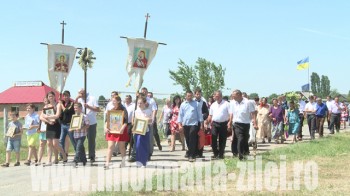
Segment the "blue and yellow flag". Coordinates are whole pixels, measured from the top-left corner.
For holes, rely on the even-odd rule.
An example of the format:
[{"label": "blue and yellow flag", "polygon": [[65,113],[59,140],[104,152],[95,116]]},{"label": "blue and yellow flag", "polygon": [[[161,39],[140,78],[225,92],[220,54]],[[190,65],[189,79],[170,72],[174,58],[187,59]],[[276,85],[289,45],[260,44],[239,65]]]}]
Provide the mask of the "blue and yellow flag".
[{"label": "blue and yellow flag", "polygon": [[297,62],[297,70],[303,70],[309,68],[309,57],[306,58]]}]

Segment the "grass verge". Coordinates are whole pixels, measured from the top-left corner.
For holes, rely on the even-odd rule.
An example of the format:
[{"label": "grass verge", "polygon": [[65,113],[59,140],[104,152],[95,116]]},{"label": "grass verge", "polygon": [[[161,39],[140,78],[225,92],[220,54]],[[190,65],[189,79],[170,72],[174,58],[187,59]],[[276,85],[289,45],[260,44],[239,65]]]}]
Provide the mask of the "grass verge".
[{"label": "grass verge", "polygon": [[[350,191],[350,185],[348,181],[350,177],[350,133],[342,133],[328,137],[307,142],[298,143],[275,149],[261,154],[261,161],[262,165],[261,169],[255,168],[253,176],[262,171],[263,181],[261,190],[256,187],[256,181],[249,179],[249,175],[246,170],[242,178],[238,176],[242,174],[241,166],[245,164],[249,166],[250,162],[253,166],[257,164],[253,158],[242,162],[234,158],[228,158],[224,160],[227,172],[227,176],[221,176],[228,179],[224,191],[198,191],[195,186],[194,191],[183,191],[179,192],[171,191],[157,191],[157,179],[154,175],[152,179],[153,190],[149,192],[132,192],[131,188],[129,192],[124,192],[123,195],[180,195],[235,195],[235,194],[242,195],[309,195],[313,194],[318,195],[347,195]],[[314,186],[311,191],[306,182],[312,182],[306,178],[306,164],[313,163],[316,167],[317,175],[313,180]],[[300,181],[299,186],[289,186],[291,182],[295,183],[295,164],[301,164],[303,169],[300,173]],[[280,181],[281,179],[282,164],[285,169],[286,183],[284,188]],[[97,192],[89,194],[94,196],[109,195],[115,195],[117,192]],[[276,181],[272,181],[266,182],[266,174],[274,176]],[[272,163],[278,166],[277,170],[268,170]],[[231,174],[235,174],[236,179],[232,180],[228,178]],[[213,179],[218,179],[217,173],[212,172]],[[185,175],[181,173],[180,178]],[[215,164],[215,161],[210,164]],[[242,185],[245,187],[242,190]]]}]

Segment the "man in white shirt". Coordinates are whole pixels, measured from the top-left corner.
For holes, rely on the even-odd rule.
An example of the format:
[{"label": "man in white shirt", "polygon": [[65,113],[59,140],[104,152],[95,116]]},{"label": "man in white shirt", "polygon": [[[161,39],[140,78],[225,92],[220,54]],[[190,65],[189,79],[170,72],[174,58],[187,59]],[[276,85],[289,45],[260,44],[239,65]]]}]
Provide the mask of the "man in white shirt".
[{"label": "man in white shirt", "polygon": [[152,92],[148,92],[147,95],[150,99],[153,99],[153,100],[156,105],[157,109],[156,108],[154,118],[152,124],[153,134],[159,150],[161,151],[162,149],[162,147],[160,143],[160,138],[158,132],[157,121],[156,117],[157,119],[158,105],[156,102],[153,97],[153,93]]},{"label": "man in white shirt", "polygon": [[[88,144],[89,158],[91,162],[95,162],[95,155],[96,139],[96,135],[97,121],[96,116],[97,114],[100,110],[97,100],[83,89],[81,89],[78,93],[76,100],[77,103],[81,103],[83,107],[83,111],[87,113],[86,114],[89,120],[90,126],[89,125],[87,136],[88,140]],[[86,101],[85,99],[86,96]]]},{"label": "man in white shirt", "polygon": [[[125,107],[128,113],[128,130],[129,138],[132,138],[132,122],[133,116],[135,109],[135,105],[132,101],[132,99],[131,95],[126,95],[124,103],[124,107]],[[127,141],[126,144],[126,148],[128,144],[128,143]]]},{"label": "man in white shirt", "polygon": [[303,135],[302,134],[302,129],[304,121],[304,111],[306,103],[305,102],[302,98],[303,98],[303,94],[301,92],[299,95],[299,103],[298,101],[299,107],[299,116],[300,124],[298,134],[298,140],[302,140]]},{"label": "man in white shirt", "polygon": [[340,128],[340,124],[341,112],[345,109],[343,104],[340,101],[339,103],[339,98],[340,97],[336,96],[330,107],[330,134],[334,134],[334,125],[337,132],[339,132]]},{"label": "man in white shirt", "polygon": [[330,95],[326,97],[327,99],[326,104],[328,111],[327,118],[327,122],[328,128],[330,131],[330,120],[331,116],[330,112],[331,110],[331,106],[334,101],[333,99],[332,101],[332,97]]},{"label": "man in white shirt", "polygon": [[314,99],[314,96],[310,96],[309,98],[309,102],[305,105],[305,109],[304,110],[306,115],[309,131],[311,139],[311,140],[315,139],[315,131],[317,130],[316,123],[316,115],[315,117],[316,108],[317,104]]},{"label": "man in white shirt", "polygon": [[107,103],[105,111],[105,115],[107,112],[107,111],[113,109],[114,105],[113,107],[112,99],[117,96],[119,95],[117,91],[112,91],[111,93],[111,97],[109,102]]},{"label": "man in white shirt", "polygon": [[[230,113],[230,107],[229,102],[226,101],[222,99],[222,92],[220,91],[215,91],[214,96],[216,101],[211,105],[209,112],[208,123],[212,123],[212,149],[214,154],[213,159],[217,159],[215,158],[224,159],[224,155],[226,144],[228,129],[231,128]],[[219,150],[217,147],[217,143],[218,143],[217,139],[219,139]]]},{"label": "man in white shirt", "polygon": [[254,103],[247,99],[243,98],[241,90],[234,90],[232,94],[233,99],[230,103],[230,121],[235,123],[233,125],[234,133],[233,140],[231,148],[232,148],[232,152],[234,156],[238,156],[240,160],[243,160],[245,155],[249,154],[249,145],[248,147],[249,132],[251,121],[252,121],[254,128],[257,129],[256,115]]}]

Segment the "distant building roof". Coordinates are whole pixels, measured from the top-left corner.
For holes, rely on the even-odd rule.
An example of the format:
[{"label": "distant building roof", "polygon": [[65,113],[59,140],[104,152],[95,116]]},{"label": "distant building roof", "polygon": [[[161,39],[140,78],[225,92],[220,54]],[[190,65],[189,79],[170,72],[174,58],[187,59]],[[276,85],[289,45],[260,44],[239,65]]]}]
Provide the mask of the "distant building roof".
[{"label": "distant building roof", "polygon": [[59,96],[59,92],[52,88],[46,85],[41,81],[21,81],[19,82],[15,82],[14,86],[0,93],[0,104],[11,104],[32,103],[42,103],[44,98],[48,92],[52,91],[56,93],[56,98],[57,100]]}]

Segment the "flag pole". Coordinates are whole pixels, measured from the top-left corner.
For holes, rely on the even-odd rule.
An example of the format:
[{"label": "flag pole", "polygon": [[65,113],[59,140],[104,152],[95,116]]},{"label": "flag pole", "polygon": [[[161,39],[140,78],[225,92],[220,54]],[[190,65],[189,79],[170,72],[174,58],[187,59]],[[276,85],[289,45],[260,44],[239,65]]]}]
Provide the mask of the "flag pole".
[{"label": "flag pole", "polygon": [[[64,44],[64,26],[68,23],[63,22],[65,21],[63,19],[62,23],[60,23],[62,26],[61,41],[62,44]],[[58,93],[60,93],[59,96],[59,100],[61,100],[61,97],[63,89],[61,88],[60,92]]]},{"label": "flag pole", "polygon": [[310,80],[310,72],[309,74],[310,66],[310,61],[309,59],[308,73],[308,79],[309,89],[308,87],[309,95],[310,98],[310,93],[311,95],[310,91],[311,87]]},{"label": "flag pole", "polygon": [[[148,12],[145,17],[146,17],[144,32],[144,39],[146,39],[147,32],[148,20],[148,19],[150,16]],[[131,134],[132,136],[130,139],[130,143],[128,156],[130,159],[132,149],[134,144],[133,134]],[[139,89],[137,89],[135,94],[136,96],[135,103],[135,107],[133,117],[135,120],[135,112],[137,108],[138,97],[139,93]],[[123,37],[122,37],[120,38],[125,38]]]}]

